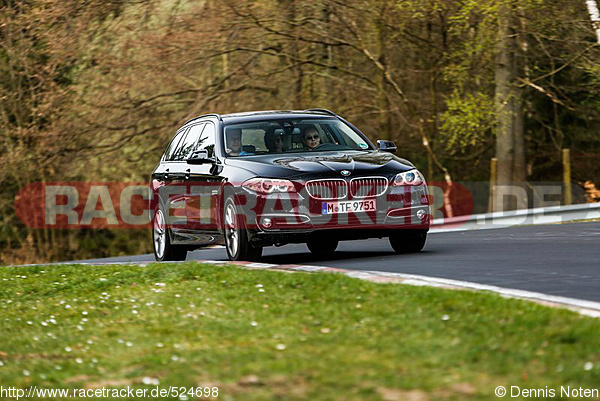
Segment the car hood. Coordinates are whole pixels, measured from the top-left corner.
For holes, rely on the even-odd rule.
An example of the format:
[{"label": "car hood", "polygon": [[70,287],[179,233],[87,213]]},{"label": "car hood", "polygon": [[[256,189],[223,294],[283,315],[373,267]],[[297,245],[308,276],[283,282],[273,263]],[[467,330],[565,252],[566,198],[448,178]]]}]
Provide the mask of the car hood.
[{"label": "car hood", "polygon": [[341,171],[346,170],[350,172],[349,177],[364,175],[379,175],[388,176],[396,173],[410,170],[415,168],[412,163],[387,152],[375,151],[367,152],[360,151],[356,152],[326,152],[283,154],[249,156],[241,158],[226,158],[226,164],[244,169],[258,176],[273,178],[291,178],[300,179],[305,177],[309,179],[317,176],[321,178],[342,178]]}]

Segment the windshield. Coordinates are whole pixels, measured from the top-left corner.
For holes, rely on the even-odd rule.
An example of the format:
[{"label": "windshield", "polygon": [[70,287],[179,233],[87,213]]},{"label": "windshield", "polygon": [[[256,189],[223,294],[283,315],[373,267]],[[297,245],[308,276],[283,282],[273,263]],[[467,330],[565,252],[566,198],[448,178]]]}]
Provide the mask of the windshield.
[{"label": "windshield", "polygon": [[235,157],[263,154],[332,151],[365,150],[373,148],[364,138],[338,119],[299,119],[297,120],[269,120],[227,125],[224,130],[226,154]]}]

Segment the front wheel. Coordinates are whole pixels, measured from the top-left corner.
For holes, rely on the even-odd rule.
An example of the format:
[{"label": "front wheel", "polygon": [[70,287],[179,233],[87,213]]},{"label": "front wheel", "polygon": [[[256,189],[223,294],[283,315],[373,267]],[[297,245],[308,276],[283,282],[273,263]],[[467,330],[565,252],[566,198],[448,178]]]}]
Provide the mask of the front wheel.
[{"label": "front wheel", "polygon": [[247,231],[244,224],[242,217],[238,215],[233,199],[229,198],[226,202],[224,211],[225,233],[225,241],[228,258],[233,261],[254,261],[259,260],[262,255],[263,248],[250,244]]},{"label": "front wheel", "polygon": [[400,232],[396,234],[389,237],[389,241],[393,249],[399,254],[420,252],[424,247],[427,237],[427,231],[423,230],[399,230]]},{"label": "front wheel", "polygon": [[156,261],[182,261],[186,259],[188,249],[184,246],[171,244],[165,217],[163,210],[159,207],[155,212],[153,223],[153,228],[152,232],[154,253]]}]

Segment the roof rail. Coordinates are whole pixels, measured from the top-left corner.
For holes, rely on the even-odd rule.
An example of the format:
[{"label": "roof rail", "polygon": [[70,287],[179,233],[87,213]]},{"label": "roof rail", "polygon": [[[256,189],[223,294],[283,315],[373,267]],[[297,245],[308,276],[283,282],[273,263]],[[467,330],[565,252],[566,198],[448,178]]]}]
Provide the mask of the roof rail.
[{"label": "roof rail", "polygon": [[310,108],[312,109],[307,109],[304,111],[309,111],[322,112],[330,115],[338,117],[336,116],[338,115],[329,110],[322,108]]},{"label": "roof rail", "polygon": [[222,118],[220,114],[214,113],[210,113],[202,115],[193,118],[187,121],[182,125],[186,125],[191,122],[201,118],[212,116],[212,117],[216,117],[220,120],[222,120]]}]

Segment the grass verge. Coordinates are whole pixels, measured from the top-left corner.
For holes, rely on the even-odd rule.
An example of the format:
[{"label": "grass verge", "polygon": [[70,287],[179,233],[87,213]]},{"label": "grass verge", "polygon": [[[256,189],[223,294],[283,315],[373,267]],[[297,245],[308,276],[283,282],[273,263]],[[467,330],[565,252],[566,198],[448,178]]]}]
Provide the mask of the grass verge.
[{"label": "grass verge", "polygon": [[[218,400],[304,399],[335,400],[456,399],[493,399],[496,386],[541,389],[567,387],[600,388],[600,320],[584,317],[571,312],[489,294],[390,284],[376,284],[339,275],[246,270],[235,267],[187,263],[140,266],[38,266],[0,269],[0,383],[3,387],[74,388],[165,387],[219,387]],[[190,393],[181,399],[196,399]]]}]

